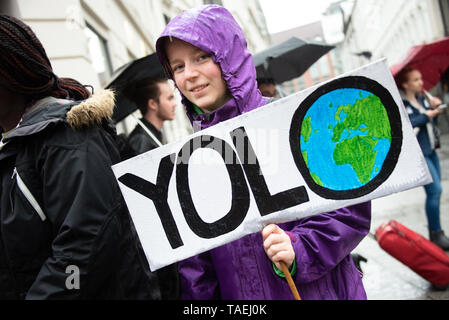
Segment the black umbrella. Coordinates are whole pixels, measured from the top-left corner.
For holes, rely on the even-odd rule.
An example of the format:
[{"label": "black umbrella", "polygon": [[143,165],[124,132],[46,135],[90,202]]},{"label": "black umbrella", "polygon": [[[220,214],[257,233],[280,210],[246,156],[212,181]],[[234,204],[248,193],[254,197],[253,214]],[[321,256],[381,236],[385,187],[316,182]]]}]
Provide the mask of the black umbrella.
[{"label": "black umbrella", "polygon": [[253,57],[256,68],[258,79],[273,79],[277,85],[301,76],[307,70],[318,60],[325,54],[335,47],[333,46],[315,42],[307,42],[295,37],[293,37],[288,40],[279,44],[272,46],[267,49],[256,54]]},{"label": "black umbrella", "polygon": [[138,108],[136,104],[131,99],[125,95],[126,88],[134,82],[147,78],[166,78],[164,70],[158,59],[155,53],[130,62],[117,69],[113,74],[112,78],[105,88],[112,89],[116,92],[116,106],[112,117],[115,122],[116,123],[122,120]]}]

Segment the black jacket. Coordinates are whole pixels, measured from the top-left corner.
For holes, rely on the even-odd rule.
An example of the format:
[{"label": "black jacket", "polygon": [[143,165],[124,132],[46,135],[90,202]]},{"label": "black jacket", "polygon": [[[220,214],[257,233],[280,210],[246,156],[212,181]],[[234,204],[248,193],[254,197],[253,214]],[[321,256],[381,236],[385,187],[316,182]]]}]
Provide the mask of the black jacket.
[{"label": "black jacket", "polygon": [[[130,134],[128,138],[128,142],[130,146],[134,151],[135,155],[138,155],[143,153],[154,149],[158,147],[158,145],[145,131],[140,125],[136,125],[136,126]],[[162,133],[158,130],[149,122],[146,119],[142,118],[140,120],[155,136],[161,143],[162,141]]]},{"label": "black jacket", "polygon": [[106,119],[111,116],[114,103],[113,92],[101,91],[85,101],[79,103],[56,99],[51,97],[38,102],[41,106],[26,115],[18,128],[3,139],[4,145],[0,152],[0,299],[160,299],[157,281],[149,271],[147,262],[138,251],[138,241],[128,212],[110,165],[121,160],[114,142],[115,130]]},{"label": "black jacket", "polygon": [[[178,268],[178,264],[175,263],[158,270],[153,274],[157,275],[160,291],[161,299],[166,300],[177,300],[181,298],[180,286]],[[122,158],[125,160],[131,156],[135,156],[154,149],[160,146],[145,132],[145,130],[138,124],[130,134],[128,138],[127,148],[133,152],[126,152],[126,149],[122,147],[121,150]],[[144,118],[139,119],[154,135],[158,139],[161,144],[162,142],[162,133],[158,130],[148,121]]]}]

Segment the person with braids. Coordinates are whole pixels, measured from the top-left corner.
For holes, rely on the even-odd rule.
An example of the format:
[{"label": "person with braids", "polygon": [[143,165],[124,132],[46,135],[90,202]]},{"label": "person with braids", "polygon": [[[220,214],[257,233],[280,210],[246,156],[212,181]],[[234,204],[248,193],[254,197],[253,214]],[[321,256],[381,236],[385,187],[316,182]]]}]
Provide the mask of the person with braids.
[{"label": "person with braids", "polygon": [[56,76],[43,47],[31,29],[21,21],[10,16],[0,15],[0,123],[1,131],[0,154],[0,299],[160,299],[157,280],[152,277],[132,225],[130,217],[111,168],[120,158],[115,145],[116,130],[109,120],[114,106],[114,92],[104,90],[93,94],[76,80]]}]

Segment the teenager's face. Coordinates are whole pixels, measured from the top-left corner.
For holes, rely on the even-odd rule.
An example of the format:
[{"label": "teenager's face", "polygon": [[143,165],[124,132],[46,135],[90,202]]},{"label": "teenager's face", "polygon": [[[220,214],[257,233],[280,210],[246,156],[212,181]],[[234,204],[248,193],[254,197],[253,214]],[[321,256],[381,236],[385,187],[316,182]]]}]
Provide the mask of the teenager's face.
[{"label": "teenager's face", "polygon": [[172,71],[174,80],[178,88],[186,98],[206,112],[211,112],[223,106],[231,97],[226,84],[222,77],[221,69],[213,60],[211,56],[198,48],[190,44],[176,38],[172,38],[173,41],[167,41],[166,50],[168,61]]},{"label": "teenager's face", "polygon": [[409,72],[407,78],[409,79],[403,85],[404,89],[411,92],[416,93],[420,93],[423,89],[423,81],[421,72],[417,70],[416,70]]},{"label": "teenager's face", "polygon": [[173,120],[175,115],[175,111],[176,103],[174,95],[174,91],[170,84],[166,82],[162,83],[158,83],[159,91],[160,91],[158,107],[157,115],[162,121],[169,120]]}]

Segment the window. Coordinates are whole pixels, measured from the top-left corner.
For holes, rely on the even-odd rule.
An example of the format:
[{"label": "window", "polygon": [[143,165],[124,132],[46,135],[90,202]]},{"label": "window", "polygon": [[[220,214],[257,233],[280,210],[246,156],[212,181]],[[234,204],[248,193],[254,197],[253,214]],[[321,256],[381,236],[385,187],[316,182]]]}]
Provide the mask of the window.
[{"label": "window", "polygon": [[318,69],[316,64],[315,64],[308,70],[310,70],[311,76],[314,81],[318,79],[319,78],[319,74]]},{"label": "window", "polygon": [[330,75],[330,71],[328,57],[329,56],[325,55],[319,60],[320,62],[320,66],[321,76],[323,77],[327,77]]},{"label": "window", "polygon": [[18,6],[17,1],[13,0],[4,0],[0,1],[0,13],[5,14],[7,14],[15,17],[19,17],[21,15],[20,14]]},{"label": "window", "polygon": [[439,0],[443,22],[445,30],[445,35],[448,36],[449,36],[449,1]]},{"label": "window", "polygon": [[204,0],[204,4],[214,4],[223,5],[221,0]]},{"label": "window", "polygon": [[298,91],[302,91],[303,90],[306,88],[306,85],[304,80],[302,76],[301,76],[296,79],[298,86]]},{"label": "window", "polygon": [[88,42],[88,49],[93,67],[99,78],[101,87],[102,86],[106,85],[112,73],[112,67],[106,40],[99,35],[90,25],[86,23],[86,27],[84,30],[85,35],[87,36]]}]

